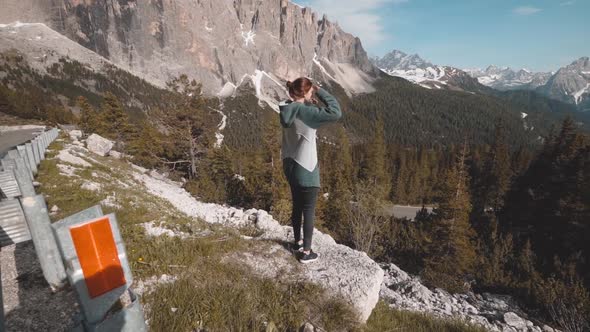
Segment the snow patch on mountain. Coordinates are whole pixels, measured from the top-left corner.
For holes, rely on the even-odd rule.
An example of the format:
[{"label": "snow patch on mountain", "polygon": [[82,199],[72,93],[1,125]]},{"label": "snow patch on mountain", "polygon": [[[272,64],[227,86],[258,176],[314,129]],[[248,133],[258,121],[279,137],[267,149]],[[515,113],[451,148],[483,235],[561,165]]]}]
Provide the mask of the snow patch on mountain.
[{"label": "snow patch on mountain", "polygon": [[[216,142],[214,143],[214,147],[216,148],[220,148],[222,143],[224,139],[224,135],[221,133],[225,128],[227,124],[227,115],[224,114],[221,110],[213,109],[215,112],[219,113],[222,117],[222,119],[215,134],[216,138]],[[220,105],[223,106],[223,104]]]},{"label": "snow patch on mountain", "polygon": [[241,33],[243,40],[244,38],[244,43],[246,47],[251,43],[255,46],[254,37],[257,35],[251,30],[247,32],[242,31]]},{"label": "snow patch on mountain", "polygon": [[390,76],[395,76],[403,78],[416,83],[420,83],[426,81],[435,81],[441,84],[446,84],[448,83],[442,80],[446,74],[445,68],[441,66],[431,67],[430,66],[424,69],[419,68],[408,70],[402,70],[398,69],[390,70],[386,68],[379,68]]},{"label": "snow patch on mountain", "polygon": [[575,103],[575,104],[579,104],[581,102],[582,98],[582,97],[585,93],[590,92],[589,87],[590,89],[590,83],[588,83],[584,88],[574,93],[573,95]]}]

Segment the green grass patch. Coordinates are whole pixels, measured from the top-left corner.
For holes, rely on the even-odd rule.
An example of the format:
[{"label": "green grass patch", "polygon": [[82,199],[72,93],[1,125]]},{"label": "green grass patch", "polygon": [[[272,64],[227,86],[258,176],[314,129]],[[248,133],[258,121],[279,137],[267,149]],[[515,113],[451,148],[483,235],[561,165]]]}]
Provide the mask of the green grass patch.
[{"label": "green grass patch", "polygon": [[350,307],[339,300],[328,297],[320,287],[307,283],[284,283],[274,280],[256,277],[248,271],[237,266],[224,265],[209,261],[204,261],[172,284],[163,285],[145,298],[151,305],[149,317],[151,331],[194,331],[202,329],[209,331],[268,331],[269,324],[277,328],[271,331],[297,331],[306,321],[316,326],[321,326],[328,331],[343,331],[358,330],[358,324],[354,319],[354,313]]},{"label": "green grass patch", "polygon": [[48,208],[50,208],[54,205],[58,206],[60,210],[57,214],[51,216],[52,221],[56,221],[87,208],[100,203],[106,196],[96,192],[81,189],[82,180],[74,177],[69,178],[61,175],[57,166],[57,161],[46,159],[40,163],[37,181],[41,183],[38,192],[44,194],[46,199]]}]

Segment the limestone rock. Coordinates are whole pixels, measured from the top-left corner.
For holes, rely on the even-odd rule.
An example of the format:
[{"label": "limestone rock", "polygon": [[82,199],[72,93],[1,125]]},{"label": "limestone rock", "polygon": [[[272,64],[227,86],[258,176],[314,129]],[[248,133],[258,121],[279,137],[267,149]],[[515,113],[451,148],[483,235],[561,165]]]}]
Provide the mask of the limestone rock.
[{"label": "limestone rock", "polygon": [[527,331],[527,325],[525,320],[516,314],[512,312],[508,312],[504,314],[504,320],[506,324],[515,328],[520,331],[521,330]]},{"label": "limestone rock", "polygon": [[82,136],[82,131],[80,130],[72,130],[68,132],[68,133],[71,139],[75,141],[81,138]]},{"label": "limestone rock", "polygon": [[381,288],[381,297],[385,302],[398,309],[415,311],[427,313],[433,313],[437,316],[445,318],[460,318],[472,323],[480,325],[492,331],[515,331],[540,332],[541,328],[515,314],[521,311],[516,302],[508,296],[485,293],[481,295],[472,293],[453,295],[439,288],[431,290],[422,284],[419,277],[412,276],[402,270],[394,264],[380,264],[385,271],[384,283]]},{"label": "limestone rock", "polygon": [[[318,284],[324,288],[331,294],[342,298],[355,308],[359,314],[359,318],[363,323],[368,319],[379,298],[379,290],[383,280],[383,269],[364,253],[336,243],[332,237],[315,229],[311,247],[320,254],[320,258],[311,264],[301,266],[289,251],[279,244],[273,245],[268,252],[268,257],[240,254],[239,261],[248,265],[259,273],[267,277],[276,278],[284,275],[297,277]],[[293,241],[292,227],[282,226],[264,210],[259,210],[255,213],[251,211],[246,211],[248,221],[252,215],[256,215],[255,226],[265,232],[257,238],[272,240],[282,243],[289,243]]]},{"label": "limestone rock", "polygon": [[308,322],[307,322],[302,326],[301,327],[299,331],[302,332],[315,332],[315,329],[313,325]]},{"label": "limestone rock", "polygon": [[123,156],[123,154],[117,151],[113,150],[109,151],[109,156],[110,156],[116,159],[121,159]]},{"label": "limestone rock", "polygon": [[93,134],[88,137],[87,142],[87,148],[92,152],[101,156],[106,156],[111,150],[114,144],[113,142],[96,134]]}]

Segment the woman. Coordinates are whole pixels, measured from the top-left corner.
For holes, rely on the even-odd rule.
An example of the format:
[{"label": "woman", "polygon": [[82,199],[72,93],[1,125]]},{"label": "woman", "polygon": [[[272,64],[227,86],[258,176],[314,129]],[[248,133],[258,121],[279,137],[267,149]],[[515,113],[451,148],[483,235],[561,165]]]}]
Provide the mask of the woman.
[{"label": "woman", "polygon": [[[291,219],[294,233],[294,249],[300,253],[299,261],[304,264],[317,260],[319,255],[311,250],[314,221],[315,207],[320,185],[319,169],[316,142],[316,130],[322,125],[337,121],[342,115],[339,104],[336,99],[323,89],[313,85],[309,79],[303,77],[291,82],[286,82],[291,99],[280,104],[280,119],[283,130],[283,134],[281,154],[283,161],[283,169],[291,188],[293,207]],[[312,98],[313,93],[328,107],[319,107],[313,104],[318,102]],[[301,223],[302,213],[304,218],[303,231],[303,240],[301,236]]]}]

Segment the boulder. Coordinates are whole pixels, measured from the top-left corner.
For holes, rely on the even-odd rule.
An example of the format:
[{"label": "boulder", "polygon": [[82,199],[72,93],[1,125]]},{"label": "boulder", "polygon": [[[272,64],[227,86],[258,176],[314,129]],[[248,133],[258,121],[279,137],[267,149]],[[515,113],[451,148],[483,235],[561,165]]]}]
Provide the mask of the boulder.
[{"label": "boulder", "polygon": [[516,314],[512,312],[508,312],[504,314],[504,322],[508,325],[515,328],[516,330],[521,331],[527,331],[528,329],[526,320],[522,318]]},{"label": "boulder", "polygon": [[109,156],[114,158],[115,159],[121,159],[123,156],[123,154],[117,151],[113,150],[112,149],[109,153]]},{"label": "boulder", "polygon": [[88,137],[87,142],[87,148],[92,152],[101,156],[106,156],[111,150],[114,144],[113,142],[96,134],[93,134]]},{"label": "boulder", "polygon": [[68,133],[71,139],[75,141],[80,139],[82,136],[83,135],[81,130],[72,130],[68,132]]}]

